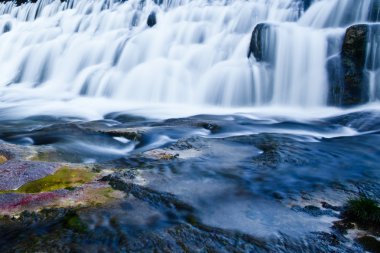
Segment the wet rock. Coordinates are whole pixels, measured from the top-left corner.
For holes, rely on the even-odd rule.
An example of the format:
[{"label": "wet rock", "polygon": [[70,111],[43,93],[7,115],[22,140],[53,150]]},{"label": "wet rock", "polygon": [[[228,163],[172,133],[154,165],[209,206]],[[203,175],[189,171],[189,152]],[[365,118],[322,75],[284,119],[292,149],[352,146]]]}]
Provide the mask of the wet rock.
[{"label": "wet rock", "polygon": [[[96,252],[100,250],[106,252],[189,252],[254,252],[261,253],[270,251],[263,243],[258,240],[247,235],[226,231],[210,228],[206,230],[200,229],[187,224],[180,223],[174,224],[168,228],[164,228],[157,231],[148,230],[136,231],[132,234],[128,234],[125,230],[120,229],[119,225],[116,220],[112,221],[112,225],[96,231],[88,228],[86,221],[82,218],[83,214],[79,211],[56,210],[57,215],[56,219],[39,220],[31,222],[42,230],[40,231],[29,229],[28,237],[20,237],[16,240],[8,241],[7,245],[1,244],[0,247],[1,252],[43,252],[48,248],[58,249],[63,252]],[[13,231],[8,227],[2,226],[1,236],[4,232]],[[10,222],[9,224],[17,228],[18,222]],[[32,218],[36,214],[28,214],[26,219]],[[49,233],[45,233],[46,229]]]},{"label": "wet rock", "polygon": [[150,27],[154,27],[152,26],[156,25],[157,21],[156,14],[155,12],[151,12],[148,17],[147,21],[147,25]]},{"label": "wet rock", "polygon": [[281,161],[281,156],[278,149],[280,144],[276,141],[267,139],[268,140],[257,140],[256,147],[262,151],[260,155],[253,158],[254,162],[258,165],[264,167],[276,168]]},{"label": "wet rock", "polygon": [[58,123],[45,126],[47,127],[42,127],[32,132],[20,134],[19,133],[18,137],[28,137],[33,139],[33,145],[44,145],[49,144],[56,143],[64,139],[68,136],[82,136],[86,134],[85,129],[83,129],[78,125],[74,123],[68,123]]},{"label": "wet rock", "polygon": [[366,250],[370,252],[376,253],[380,253],[380,241],[375,238],[376,237],[368,236],[364,236],[362,237],[357,239],[357,240],[364,248]]},{"label": "wet rock", "polygon": [[366,66],[366,59],[368,51],[375,45],[372,45],[373,37],[380,37],[380,25],[360,24],[352,26],[347,29],[344,38],[340,57],[332,57],[327,63],[327,67],[329,74],[330,89],[329,102],[332,105],[336,105],[346,107],[358,105],[365,103],[369,101],[369,82],[367,74],[365,70],[367,67],[371,68],[371,66]]},{"label": "wet rock", "polygon": [[132,128],[105,128],[103,129],[97,129],[93,130],[99,133],[105,133],[114,136],[119,137],[123,137],[129,140],[134,141],[142,141],[143,135],[143,129],[139,128],[140,129]]},{"label": "wet rock", "polygon": [[333,228],[334,228],[340,232],[341,233],[346,234],[347,232],[347,230],[353,229],[355,228],[355,224],[347,220],[338,220],[340,221],[335,221],[333,224]]},{"label": "wet rock", "polygon": [[28,147],[16,145],[14,144],[4,142],[0,140],[0,155],[5,156],[3,157],[7,160],[16,159],[24,160],[34,155],[35,153],[36,152],[32,149]]},{"label": "wet rock", "polygon": [[107,181],[113,188],[117,190],[122,191],[128,194],[131,194],[138,199],[145,201],[154,206],[164,206],[174,208],[178,211],[182,211],[186,215],[194,211],[194,208],[187,204],[179,200],[172,194],[159,192],[140,185],[134,184],[132,178],[132,181],[128,174],[126,178],[123,174],[117,173],[104,178],[101,180]]},{"label": "wet rock", "polygon": [[326,202],[322,201],[321,203],[323,208],[328,209],[335,211],[341,211],[342,209],[342,208],[338,206],[334,206]]},{"label": "wet rock", "polygon": [[188,118],[183,118],[169,119],[159,123],[155,123],[153,126],[158,126],[171,127],[175,126],[188,127],[194,128],[192,127],[201,128],[208,130],[212,133],[216,133],[220,131],[222,129],[222,125],[216,120],[206,120],[203,118],[208,116],[200,115]]},{"label": "wet rock", "polygon": [[7,22],[3,27],[3,33],[7,33],[7,32],[11,31],[12,27],[11,23]]},{"label": "wet rock", "polygon": [[361,111],[359,112],[355,112],[337,116],[335,117],[328,118],[327,120],[329,123],[342,125],[348,127],[355,129],[361,132],[372,131],[380,131],[380,113],[377,111]]},{"label": "wet rock", "polygon": [[109,181],[121,179],[128,180],[132,180],[136,178],[137,174],[138,173],[134,170],[130,169],[121,169],[123,170],[118,170],[115,172],[101,178],[102,181]]},{"label": "wet rock", "polygon": [[363,71],[364,66],[365,62],[367,42],[368,38],[369,28],[367,25],[356,25],[347,29],[344,40],[342,48],[342,65],[344,73],[344,81],[345,85],[343,93],[343,98],[342,105],[347,106],[352,105],[356,105],[368,101],[368,84],[364,78],[365,78]]},{"label": "wet rock", "polygon": [[150,158],[154,159],[163,160],[171,160],[175,159],[179,157],[179,154],[175,152],[168,150],[153,150],[146,152],[143,154]]},{"label": "wet rock", "polygon": [[313,0],[303,0],[303,6],[305,11],[310,7],[313,2]]},{"label": "wet rock", "polygon": [[214,133],[218,132],[221,128],[222,127],[214,123],[210,122],[198,122],[194,124],[196,125],[195,126],[201,127],[208,130],[212,133]]},{"label": "wet rock", "polygon": [[255,58],[259,62],[264,62],[271,63],[274,61],[273,46],[274,41],[275,43],[275,34],[273,30],[273,25],[266,23],[257,24],[252,33],[251,38],[250,44],[247,57],[249,58],[252,54]]},{"label": "wet rock", "polygon": [[47,192],[36,194],[26,194],[8,193],[4,193],[0,194],[0,215],[5,216],[3,215],[16,216],[25,211],[37,211],[45,207],[49,203],[53,203],[55,204],[58,199],[65,198],[67,193],[66,191],[57,191],[55,192]]},{"label": "wet rock", "polygon": [[312,161],[310,158],[306,159],[302,153],[306,150],[307,146],[297,146],[300,144],[294,142],[291,138],[281,137],[276,134],[262,134],[258,135],[254,135],[234,137],[228,138],[228,140],[248,145],[252,145],[261,150],[260,154],[253,157],[252,159],[254,164],[260,168],[264,169],[268,168],[273,169],[289,164],[294,165],[301,165],[306,164]]},{"label": "wet rock", "polygon": [[0,190],[11,190],[16,189],[28,182],[42,178],[54,173],[59,167],[59,165],[53,163],[41,162],[35,162],[15,160],[11,160],[5,163],[0,164]]},{"label": "wet rock", "polygon": [[165,0],[154,0],[154,2],[158,5],[162,5],[164,1]]},{"label": "wet rock", "polygon": [[[30,0],[14,0],[13,1],[16,5],[19,5],[30,2],[36,2],[36,0],[28,1]],[[13,0],[2,0],[0,2],[0,3],[4,3],[12,1]]]},{"label": "wet rock", "polygon": [[0,164],[0,215],[16,215],[24,211],[38,211],[43,208],[56,207],[67,207],[86,206],[105,203],[117,199],[123,198],[124,193],[112,189],[107,183],[96,180],[110,172],[95,173],[84,167],[70,167],[57,163],[10,160],[3,164]]},{"label": "wet rock", "polygon": [[125,194],[123,192],[114,190],[105,182],[92,182],[76,188],[55,190],[50,192],[32,193],[24,194],[26,193],[4,193],[0,194],[0,215],[2,216],[7,215],[16,217],[21,213],[25,211],[32,212],[38,212],[43,209],[56,208],[56,207],[65,208],[69,208],[86,207],[106,204],[107,203],[117,201],[124,198]]},{"label": "wet rock", "polygon": [[84,233],[88,231],[88,227],[86,223],[84,223],[75,211],[71,210],[64,216],[63,221],[63,225],[65,228],[73,230],[80,233]]},{"label": "wet rock", "polygon": [[184,159],[199,157],[202,153],[200,150],[194,148],[190,145],[185,146],[187,145],[186,140],[181,140],[171,145],[167,148],[163,148],[163,149],[160,148],[147,151],[141,154],[145,157],[149,159],[158,160],[173,160],[177,158]]}]

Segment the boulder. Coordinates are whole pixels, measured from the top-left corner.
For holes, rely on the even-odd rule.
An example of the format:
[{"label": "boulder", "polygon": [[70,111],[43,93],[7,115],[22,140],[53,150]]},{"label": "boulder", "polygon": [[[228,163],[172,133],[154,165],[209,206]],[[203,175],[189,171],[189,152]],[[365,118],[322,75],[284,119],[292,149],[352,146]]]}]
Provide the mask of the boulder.
[{"label": "boulder", "polygon": [[251,38],[250,44],[247,56],[249,58],[252,54],[255,58],[257,62],[273,62],[273,54],[271,53],[273,46],[274,41],[275,43],[275,35],[273,27],[275,27],[271,24],[265,23],[257,24],[252,33]]},{"label": "boulder", "polygon": [[305,12],[309,7],[310,7],[313,2],[313,0],[303,0],[303,6]]},{"label": "boulder", "polygon": [[152,11],[149,15],[147,21],[147,25],[150,27],[154,27],[152,26],[156,25],[157,21],[156,17],[156,13]]},{"label": "boulder", "polygon": [[3,33],[6,33],[10,31],[12,27],[11,23],[9,22],[7,22],[3,27]]},{"label": "boulder", "polygon": [[380,25],[362,24],[358,24],[352,26],[347,29],[344,37],[340,55],[332,58],[327,63],[327,67],[329,75],[330,88],[329,95],[329,105],[348,107],[363,104],[369,101],[369,83],[367,73],[367,68],[374,70],[378,64],[367,64],[366,59],[368,54],[376,53],[377,51],[371,47],[376,47],[373,42],[379,41],[380,33]]}]

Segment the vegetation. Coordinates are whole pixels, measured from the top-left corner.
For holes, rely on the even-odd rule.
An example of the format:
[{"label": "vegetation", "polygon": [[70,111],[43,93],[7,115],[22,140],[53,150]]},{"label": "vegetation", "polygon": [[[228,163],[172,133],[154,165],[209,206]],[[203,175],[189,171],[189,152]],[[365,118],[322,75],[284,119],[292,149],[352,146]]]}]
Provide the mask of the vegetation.
[{"label": "vegetation", "polygon": [[380,227],[380,208],[375,200],[369,198],[363,197],[359,197],[361,198],[349,200],[345,210],[344,215],[346,218],[363,226],[371,226]]}]

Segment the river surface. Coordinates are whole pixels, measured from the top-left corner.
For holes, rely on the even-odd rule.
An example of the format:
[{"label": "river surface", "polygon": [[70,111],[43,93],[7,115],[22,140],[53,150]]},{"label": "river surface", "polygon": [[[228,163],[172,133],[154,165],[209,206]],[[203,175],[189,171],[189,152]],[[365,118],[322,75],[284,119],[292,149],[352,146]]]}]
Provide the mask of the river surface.
[{"label": "river surface", "polygon": [[334,113],[327,117],[307,118],[306,114],[295,118],[265,113],[249,112],[222,114],[205,114],[176,118],[153,118],[124,112],[108,113],[103,119],[91,120],[69,117],[35,116],[17,120],[1,120],[0,139],[24,147],[40,148],[44,161],[96,164],[101,168],[113,168],[115,172],[109,183],[117,189],[129,189],[126,199],[109,205],[79,209],[78,214],[89,230],[79,233],[65,228],[63,220],[65,211],[55,211],[46,216],[25,214],[21,221],[0,223],[1,252],[28,249],[43,250],[42,246],[61,251],[180,251],[213,250],[219,252],[241,251],[266,252],[362,252],[360,246],[337,232],[333,227],[333,222],[339,220],[339,208],[350,198],[363,194],[377,198],[380,194],[378,165],[380,161],[379,111],[369,107],[363,109]]}]

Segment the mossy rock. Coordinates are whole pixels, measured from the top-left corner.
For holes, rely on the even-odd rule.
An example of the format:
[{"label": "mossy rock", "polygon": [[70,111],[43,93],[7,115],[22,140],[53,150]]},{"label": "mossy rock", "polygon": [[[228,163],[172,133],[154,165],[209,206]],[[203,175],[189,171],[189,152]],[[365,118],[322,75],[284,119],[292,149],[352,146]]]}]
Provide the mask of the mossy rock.
[{"label": "mossy rock", "polygon": [[62,189],[66,189],[71,190],[75,187],[77,187],[86,183],[90,182],[94,179],[95,175],[94,173],[82,168],[76,168],[62,167],[53,174],[37,180],[26,183],[16,190],[0,191],[0,193],[34,193],[47,192]]}]

